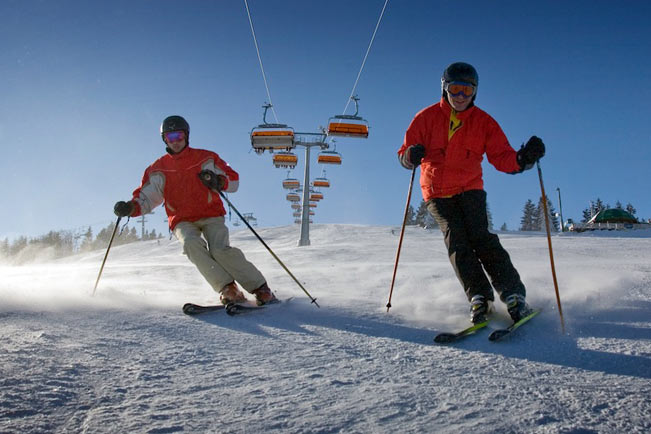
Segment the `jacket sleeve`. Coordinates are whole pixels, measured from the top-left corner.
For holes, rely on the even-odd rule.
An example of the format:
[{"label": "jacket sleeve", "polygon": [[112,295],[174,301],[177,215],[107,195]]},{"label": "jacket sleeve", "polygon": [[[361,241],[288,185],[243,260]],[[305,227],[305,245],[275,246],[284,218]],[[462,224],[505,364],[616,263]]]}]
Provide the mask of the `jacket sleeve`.
[{"label": "jacket sleeve", "polygon": [[414,117],[407,130],[401,147],[398,151],[398,158],[401,165],[407,169],[411,170],[415,167],[410,161],[410,147],[416,144],[423,144],[427,143],[425,136],[425,131],[422,113],[421,111]]},{"label": "jacket sleeve", "polygon": [[151,166],[144,173],[141,186],[134,190],[132,202],[134,203],[135,209],[131,216],[138,216],[149,213],[155,208],[163,203],[164,199],[164,191],[165,177],[162,172],[153,170]]},{"label": "jacket sleeve", "polygon": [[512,148],[498,123],[493,119],[489,117],[489,124],[487,129],[486,146],[486,153],[488,160],[497,170],[511,174],[520,173],[522,170],[517,161],[517,152]]},{"label": "jacket sleeve", "polygon": [[204,162],[201,167],[202,170],[209,170],[219,175],[222,175],[227,179],[223,189],[224,192],[232,193],[237,191],[239,187],[239,174],[235,171],[223,160],[216,154],[213,154],[212,157]]}]

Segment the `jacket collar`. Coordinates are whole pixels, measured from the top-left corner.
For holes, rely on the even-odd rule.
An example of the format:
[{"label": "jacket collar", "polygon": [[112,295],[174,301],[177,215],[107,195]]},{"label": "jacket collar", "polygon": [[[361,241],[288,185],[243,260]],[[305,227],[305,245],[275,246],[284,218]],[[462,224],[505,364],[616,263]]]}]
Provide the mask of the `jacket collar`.
[{"label": "jacket collar", "polygon": [[174,159],[182,159],[189,155],[190,151],[189,150],[191,149],[189,145],[187,145],[178,153],[170,153],[168,149],[168,154]]},{"label": "jacket collar", "polygon": [[[466,119],[471,116],[474,111],[475,111],[476,107],[472,102],[470,107],[465,110],[461,112],[456,112],[457,118],[462,120]],[[449,116],[453,109],[448,102],[443,96],[440,101],[439,105],[444,114],[449,117]]]}]

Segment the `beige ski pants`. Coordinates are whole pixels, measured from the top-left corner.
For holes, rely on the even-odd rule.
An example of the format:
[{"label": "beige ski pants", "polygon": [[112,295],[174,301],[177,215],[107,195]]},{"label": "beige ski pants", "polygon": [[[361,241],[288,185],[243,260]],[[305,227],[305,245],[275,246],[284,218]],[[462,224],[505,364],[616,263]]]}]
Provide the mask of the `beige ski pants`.
[{"label": "beige ski pants", "polygon": [[266,280],[259,270],[245,258],[244,254],[237,248],[229,246],[229,233],[223,216],[219,217],[207,218],[192,222],[180,222],[174,229],[175,236],[181,242],[184,252],[216,292],[220,292],[223,287],[236,280],[246,291],[251,292],[264,284]]}]

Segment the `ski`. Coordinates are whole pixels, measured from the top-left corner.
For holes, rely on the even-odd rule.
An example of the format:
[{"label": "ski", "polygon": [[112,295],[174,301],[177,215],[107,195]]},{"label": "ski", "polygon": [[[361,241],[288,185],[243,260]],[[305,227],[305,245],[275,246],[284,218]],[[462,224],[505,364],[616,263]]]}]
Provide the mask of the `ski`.
[{"label": "ski", "polygon": [[455,342],[473,334],[480,330],[484,328],[488,325],[488,320],[480,323],[473,325],[465,329],[455,333],[446,332],[440,333],[434,337],[434,342],[441,344],[445,344]]},{"label": "ski", "polygon": [[204,306],[191,303],[186,303],[182,309],[184,314],[190,315],[195,315],[204,313],[217,311],[225,309],[226,306],[222,305],[212,305]]},{"label": "ski", "polygon": [[[184,314],[191,315],[195,315],[223,310],[225,310],[228,315],[233,316],[259,310],[264,309],[270,305],[281,303],[280,299],[276,302],[267,304],[260,306],[247,303],[233,303],[226,305],[221,304],[217,305],[199,305],[191,303],[186,303],[182,309]],[[292,297],[285,301],[289,301]]]},{"label": "ski", "polygon": [[489,341],[497,341],[502,339],[510,335],[514,331],[524,324],[537,315],[541,311],[538,309],[534,309],[530,314],[515,322],[508,327],[507,328],[494,330],[488,337]]},{"label": "ski", "polygon": [[254,305],[233,303],[226,306],[226,312],[228,315],[233,316],[250,312],[262,309],[265,309],[267,305],[260,306]]}]

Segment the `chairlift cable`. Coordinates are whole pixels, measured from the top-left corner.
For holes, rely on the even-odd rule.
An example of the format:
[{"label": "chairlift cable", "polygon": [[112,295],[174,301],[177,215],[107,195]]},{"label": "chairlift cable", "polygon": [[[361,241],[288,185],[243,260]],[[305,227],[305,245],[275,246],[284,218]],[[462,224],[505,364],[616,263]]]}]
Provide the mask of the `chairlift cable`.
[{"label": "chairlift cable", "polygon": [[377,22],[365,55],[364,57],[359,71],[343,112],[344,115],[353,97],[362,72],[369,54],[377,32],[385,11],[387,5],[389,0],[385,0],[382,10]]},{"label": "chairlift cable", "polygon": [[271,109],[275,119],[276,123],[278,123],[278,119],[275,110],[274,110],[269,88],[261,57],[258,43],[253,24],[249,7],[247,0],[244,0],[244,2],[247,12],[249,22],[259,63],[262,75],[268,98]]}]

